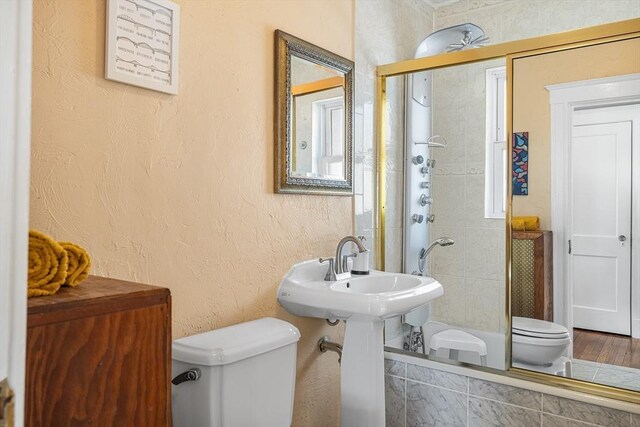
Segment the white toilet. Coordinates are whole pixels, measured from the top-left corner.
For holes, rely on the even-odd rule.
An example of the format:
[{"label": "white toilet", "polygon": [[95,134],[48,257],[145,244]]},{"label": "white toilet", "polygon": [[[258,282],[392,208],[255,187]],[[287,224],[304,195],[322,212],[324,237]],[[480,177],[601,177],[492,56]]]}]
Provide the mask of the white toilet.
[{"label": "white toilet", "polygon": [[176,340],[172,344],[173,357],[172,371],[172,401],[173,425],[177,427],[233,427],[256,426],[284,427],[291,426],[295,384],[297,343],[300,337],[298,329],[284,321],[272,318],[264,318]]},{"label": "white toilet", "polygon": [[556,365],[559,360],[563,359],[563,355],[568,347],[571,343],[570,335],[566,327],[556,323],[542,320],[519,317],[512,317],[512,355],[514,364],[527,365],[533,365],[537,367],[550,367]]}]

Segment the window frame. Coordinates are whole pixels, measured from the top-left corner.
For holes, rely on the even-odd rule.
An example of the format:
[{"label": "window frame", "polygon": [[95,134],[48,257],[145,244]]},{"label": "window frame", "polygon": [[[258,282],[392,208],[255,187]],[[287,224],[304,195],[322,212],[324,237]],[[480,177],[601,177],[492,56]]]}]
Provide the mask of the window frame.
[{"label": "window frame", "polygon": [[505,219],[506,213],[506,206],[507,184],[506,177],[509,165],[506,126],[506,67],[502,66],[486,69],[486,103],[485,168],[485,219]]}]

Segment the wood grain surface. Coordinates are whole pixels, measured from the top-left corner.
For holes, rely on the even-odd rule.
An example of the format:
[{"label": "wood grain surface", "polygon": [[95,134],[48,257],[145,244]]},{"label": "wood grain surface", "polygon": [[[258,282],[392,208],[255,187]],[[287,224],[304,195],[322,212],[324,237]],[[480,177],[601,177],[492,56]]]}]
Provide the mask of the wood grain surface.
[{"label": "wood grain surface", "polygon": [[578,359],[632,368],[640,369],[640,339],[636,339],[626,336],[574,328],[573,358]]},{"label": "wood grain surface", "polygon": [[170,426],[170,347],[171,343],[170,320],[170,295],[167,289],[93,276],[77,288],[63,288],[60,293],[53,296],[30,299],[27,346],[26,426]]}]

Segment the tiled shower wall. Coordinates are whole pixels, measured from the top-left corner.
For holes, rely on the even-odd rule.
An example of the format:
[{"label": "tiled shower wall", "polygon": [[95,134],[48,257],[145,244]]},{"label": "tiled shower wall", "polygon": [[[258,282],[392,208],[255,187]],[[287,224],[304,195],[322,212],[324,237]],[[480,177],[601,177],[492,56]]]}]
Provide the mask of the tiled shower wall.
[{"label": "tiled shower wall", "polygon": [[[492,61],[436,71],[434,75],[434,134],[444,135],[450,144],[447,148],[433,151],[437,162],[433,186],[433,209],[436,219],[431,229],[431,237],[450,236],[456,241],[456,245],[434,250],[431,262],[431,272],[445,287],[445,295],[433,302],[433,318],[449,324],[487,331],[501,331],[504,321],[504,221],[484,219],[485,105],[485,78],[484,69],[501,65],[505,61]],[[492,44],[559,32],[640,16],[640,2],[633,0],[462,0],[435,10],[433,31],[468,22],[481,26]]]},{"label": "tiled shower wall", "polygon": [[[355,233],[367,237],[367,246],[373,250],[375,233],[375,210],[376,186],[374,124],[375,66],[412,58],[419,42],[433,31],[433,9],[422,0],[356,0],[356,32],[355,119]],[[388,82],[389,109],[386,134],[387,174],[387,194],[386,251],[387,257],[385,269],[389,271],[401,271],[402,248],[403,186],[404,80],[399,78]],[[372,250],[371,259],[376,260]]]},{"label": "tiled shower wall", "polygon": [[445,287],[445,294],[432,302],[433,319],[452,325],[494,332],[499,331],[504,322],[505,244],[505,219],[484,219],[485,153],[485,69],[503,65],[505,60],[495,60],[434,71],[433,132],[446,138],[448,142],[447,148],[431,150],[436,163],[432,184],[434,222],[431,226],[431,235],[433,239],[443,236],[451,237],[456,242],[453,246],[437,248],[432,252],[430,273]]},{"label": "tiled shower wall", "polygon": [[623,427],[640,425],[640,416],[626,412],[524,389],[398,361],[385,360],[386,427],[435,426],[468,426],[478,427],[487,426],[552,427],[610,426]]}]

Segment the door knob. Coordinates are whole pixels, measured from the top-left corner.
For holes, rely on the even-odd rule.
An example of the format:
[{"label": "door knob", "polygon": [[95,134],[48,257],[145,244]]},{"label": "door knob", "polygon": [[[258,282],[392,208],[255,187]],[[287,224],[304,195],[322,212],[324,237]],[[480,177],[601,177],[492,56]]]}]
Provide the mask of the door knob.
[{"label": "door knob", "polygon": [[625,235],[619,235],[618,240],[621,242],[625,242],[627,239]]}]

